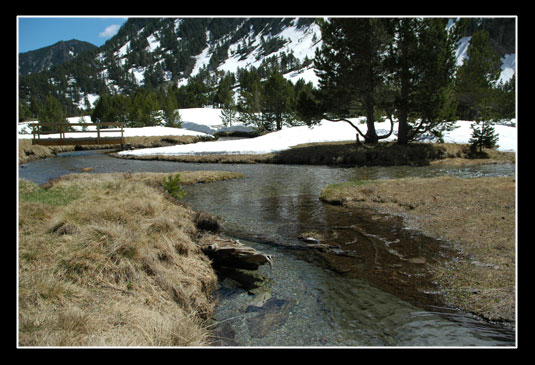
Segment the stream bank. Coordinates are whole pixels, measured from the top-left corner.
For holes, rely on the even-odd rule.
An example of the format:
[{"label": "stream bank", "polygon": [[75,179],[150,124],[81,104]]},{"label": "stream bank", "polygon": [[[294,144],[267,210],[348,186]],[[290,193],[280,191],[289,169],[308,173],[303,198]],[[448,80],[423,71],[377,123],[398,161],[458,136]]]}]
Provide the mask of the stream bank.
[{"label": "stream bank", "polygon": [[[104,150],[112,152],[117,150],[117,145],[90,145],[86,146],[82,145],[51,146],[33,145],[31,139],[24,139],[18,138],[18,157],[20,165],[37,160],[55,157],[60,153],[76,151],[93,150]],[[171,145],[193,143],[213,139],[210,137],[190,136],[139,136],[137,137],[125,137],[126,145],[132,148],[143,148],[162,147]]]},{"label": "stream bank", "polygon": [[492,164],[515,163],[515,152],[503,152],[492,149],[484,149],[484,153],[478,156],[472,156],[468,145],[449,143],[411,143],[407,145],[400,145],[394,142],[382,142],[375,146],[359,145],[352,141],[345,142],[333,142],[311,143],[293,146],[289,149],[276,152],[259,154],[222,154],[206,153],[184,154],[158,154],[155,150],[155,154],[123,154],[113,153],[114,157],[126,159],[134,159],[150,161],[167,161],[197,163],[248,164],[262,163],[267,164],[288,164],[342,166],[423,166],[431,164]]},{"label": "stream bank", "polygon": [[432,265],[433,280],[437,281],[447,304],[476,314],[488,320],[504,322],[514,326],[515,317],[516,269],[516,217],[515,210],[516,183],[514,177],[482,177],[462,180],[451,176],[441,176],[432,178],[406,178],[376,181],[363,180],[331,185],[323,189],[320,198],[325,202],[351,207],[367,208],[402,219],[404,226],[423,232],[428,236],[448,242],[457,253],[454,258],[437,265]]},{"label": "stream bank", "polygon": [[[203,164],[115,159],[102,153],[79,152],[64,154],[58,158],[38,161],[18,170],[21,176],[40,182],[90,166],[95,168],[89,173],[154,171],[173,172],[199,170],[224,170],[242,173],[245,177],[233,181],[183,186],[187,193],[183,202],[196,211],[204,211],[218,217],[227,235],[273,257],[273,267],[262,265],[258,271],[267,278],[266,294],[260,291],[252,295],[229,279],[221,282],[219,303],[215,310],[215,319],[225,326],[223,333],[225,345],[254,346],[512,346],[515,342],[514,332],[483,322],[465,313],[449,308],[438,308],[430,304],[436,297],[432,287],[422,294],[417,289],[397,290],[401,294],[412,291],[417,296],[428,296],[430,305],[416,305],[393,294],[381,288],[393,282],[392,276],[398,275],[400,284],[410,274],[410,280],[417,280],[423,260],[440,260],[442,256],[425,253],[426,243],[408,238],[404,242],[421,242],[404,250],[393,242],[398,238],[385,236],[391,226],[384,224],[385,232],[375,230],[373,223],[381,222],[377,214],[358,214],[344,207],[325,204],[318,199],[321,189],[329,184],[354,180],[376,180],[415,176],[428,178],[445,174],[468,178],[479,176],[514,176],[514,165],[508,164],[449,167],[445,166],[336,168],[323,166],[220,164]],[[332,247],[334,251],[324,252],[306,238],[322,239]],[[438,242],[442,254],[448,254],[445,243]],[[332,269],[343,264],[352,271]],[[346,251],[346,256],[340,255],[338,249]],[[362,255],[361,259],[347,255]]]},{"label": "stream bank", "polygon": [[[56,179],[43,187],[24,179],[19,179],[18,300],[18,343],[23,346],[206,346],[210,340],[210,333],[206,324],[211,317],[216,304],[213,294],[218,282],[210,261],[204,254],[198,244],[200,232],[198,218],[191,209],[175,202],[160,186],[165,174],[148,173],[144,174],[110,173],[106,174],[71,174]],[[182,173],[184,183],[210,182],[241,177],[229,172]]]}]

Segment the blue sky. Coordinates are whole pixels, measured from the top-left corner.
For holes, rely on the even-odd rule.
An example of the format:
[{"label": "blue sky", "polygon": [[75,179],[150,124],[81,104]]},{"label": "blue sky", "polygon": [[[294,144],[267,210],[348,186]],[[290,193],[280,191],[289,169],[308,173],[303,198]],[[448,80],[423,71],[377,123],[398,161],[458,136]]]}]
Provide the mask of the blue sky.
[{"label": "blue sky", "polygon": [[18,37],[19,53],[21,53],[49,46],[60,41],[65,41],[75,39],[88,42],[100,47],[117,32],[120,27],[128,19],[116,17],[18,17]]}]

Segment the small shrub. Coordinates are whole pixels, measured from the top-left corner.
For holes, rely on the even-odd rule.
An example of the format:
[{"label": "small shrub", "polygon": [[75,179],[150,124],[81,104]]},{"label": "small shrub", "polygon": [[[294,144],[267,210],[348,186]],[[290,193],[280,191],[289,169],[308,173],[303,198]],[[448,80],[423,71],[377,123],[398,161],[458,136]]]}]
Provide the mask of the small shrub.
[{"label": "small shrub", "polygon": [[492,124],[488,122],[483,122],[480,129],[478,127],[479,123],[471,125],[473,131],[471,138],[469,141],[470,145],[470,150],[472,154],[483,154],[482,148],[494,148],[498,140],[498,136],[495,132],[495,130]]},{"label": "small shrub", "polygon": [[170,175],[163,179],[162,181],[162,185],[166,192],[167,192],[172,196],[177,199],[182,199],[186,194],[186,193],[182,188],[181,182],[181,178],[180,174],[177,173],[176,175]]}]

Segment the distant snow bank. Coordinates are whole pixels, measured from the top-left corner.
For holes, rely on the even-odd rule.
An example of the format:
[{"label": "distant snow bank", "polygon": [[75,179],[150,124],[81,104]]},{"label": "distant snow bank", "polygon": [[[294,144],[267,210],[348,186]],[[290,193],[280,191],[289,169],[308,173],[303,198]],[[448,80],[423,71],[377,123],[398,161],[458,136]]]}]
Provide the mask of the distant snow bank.
[{"label": "distant snow bank", "polygon": [[[306,143],[347,141],[356,139],[356,131],[346,122],[331,122],[324,120],[318,125],[313,127],[303,126],[290,127],[258,137],[235,140],[213,141],[164,147],[140,149],[120,152],[125,155],[151,155],[158,154],[167,155],[200,154],[261,154],[277,152],[288,149],[293,146]],[[221,119],[221,109],[213,108],[193,108],[179,110],[184,126],[190,126],[194,129],[201,126],[209,130],[209,134],[185,128],[172,128],[163,126],[136,128],[125,128],[124,137],[143,136],[179,136],[184,135],[209,137],[213,132],[231,129],[244,130],[248,128],[236,122],[229,128],[225,128]],[[510,122],[495,125],[495,130],[499,137],[498,143],[498,151],[517,152],[517,135],[516,120],[512,118]],[[456,121],[454,130],[444,133],[444,142],[465,144],[470,142],[473,121]],[[30,123],[19,124],[19,138],[32,138]],[[89,116],[68,118],[71,123],[88,123],[87,130],[94,130],[95,126],[91,124]],[[375,125],[378,135],[384,135],[390,131],[390,122],[382,122]],[[366,123],[360,124],[366,118],[352,118],[352,122],[358,125],[363,133],[367,132]],[[94,133],[66,133],[67,137],[80,137],[94,136]],[[394,133],[384,141],[395,141],[398,127],[397,121],[394,125]],[[436,142],[433,138],[421,139],[426,142]],[[55,135],[48,135],[50,139]],[[114,135],[110,133],[105,136]]]},{"label": "distant snow bank", "polygon": [[[214,154],[261,154],[279,152],[300,144],[319,142],[334,142],[352,140],[356,140],[356,131],[348,123],[340,122],[331,122],[323,120],[319,125],[313,127],[301,126],[286,128],[260,137],[245,139],[208,142],[200,142],[192,144],[134,150],[120,152],[125,155],[152,155],[156,154],[169,155]],[[502,151],[517,152],[517,134],[516,127],[504,125],[496,125],[495,129],[499,137],[497,150]],[[472,132],[471,126],[474,122],[468,121],[457,121],[454,130],[444,133],[444,142],[465,144],[469,142]],[[377,134],[382,135],[388,133],[390,126],[389,122],[376,123]],[[383,141],[395,141],[398,123],[394,123],[394,133]],[[357,124],[364,134],[367,129],[365,124]],[[354,118],[352,122],[357,123],[365,118]],[[427,142],[433,142],[433,139],[426,139]]]}]

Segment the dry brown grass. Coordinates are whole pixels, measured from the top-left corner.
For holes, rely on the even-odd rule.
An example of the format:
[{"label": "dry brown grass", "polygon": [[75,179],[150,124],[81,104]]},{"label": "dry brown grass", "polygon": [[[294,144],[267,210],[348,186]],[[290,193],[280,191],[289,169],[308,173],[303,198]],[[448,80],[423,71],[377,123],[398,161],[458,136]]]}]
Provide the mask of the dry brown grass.
[{"label": "dry brown grass", "polygon": [[127,155],[111,154],[115,157],[126,159],[147,160],[172,161],[175,162],[198,163],[211,163],[234,164],[245,164],[268,163],[273,163],[273,158],[277,155],[272,153],[270,154],[260,154],[256,155],[248,154],[231,154],[189,155]]},{"label": "dry brown grass", "polygon": [[[77,146],[50,146],[32,145],[32,139],[18,139],[18,148],[19,164],[24,164],[35,160],[53,157],[58,153],[72,151],[76,148],[81,149],[108,149],[113,150],[118,148],[118,145],[99,145]],[[192,136],[141,136],[137,137],[125,137],[125,144],[128,144],[135,148],[149,148],[166,146],[178,144],[183,144],[194,143],[206,140],[212,140],[212,137]]]},{"label": "dry brown grass", "polygon": [[[76,174],[57,180],[48,190],[24,180],[19,180],[19,346],[200,346],[207,345],[210,333],[207,323],[215,304],[212,294],[216,287],[216,277],[208,259],[203,255],[196,243],[197,230],[192,220],[193,212],[165,196],[156,183],[160,176],[141,176],[144,174]],[[203,181],[202,174],[188,173],[183,180],[190,182]],[[210,181],[216,180],[216,172],[210,172],[204,176]]]},{"label": "dry brown grass", "polygon": [[18,139],[18,152],[19,164],[24,164],[35,160],[53,157],[60,152],[74,151],[74,146],[50,146],[32,145],[32,139]]},{"label": "dry brown grass", "polygon": [[450,261],[447,265],[433,268],[437,279],[443,288],[445,296],[451,304],[476,313],[493,320],[514,320],[515,312],[516,215],[515,210],[516,185],[514,177],[493,177],[466,179],[447,176],[432,178],[408,178],[388,180],[364,181],[333,185],[325,188],[322,192],[322,200],[352,206],[367,207],[391,214],[403,216],[406,225],[419,230],[432,237],[440,238],[450,242],[464,255],[464,259]]},{"label": "dry brown grass", "polygon": [[184,144],[195,143],[201,141],[210,141],[214,139],[212,137],[192,136],[138,136],[134,137],[126,137],[125,142],[135,148],[150,148],[166,146],[180,144]]}]

